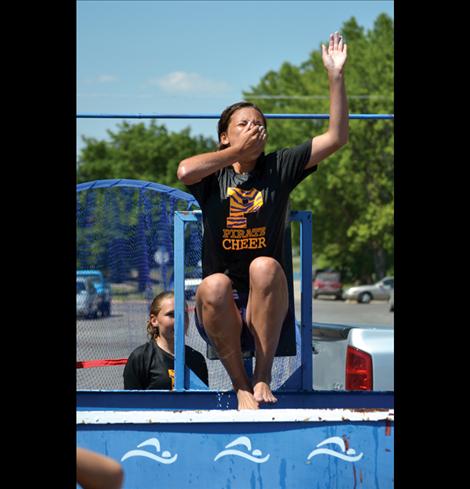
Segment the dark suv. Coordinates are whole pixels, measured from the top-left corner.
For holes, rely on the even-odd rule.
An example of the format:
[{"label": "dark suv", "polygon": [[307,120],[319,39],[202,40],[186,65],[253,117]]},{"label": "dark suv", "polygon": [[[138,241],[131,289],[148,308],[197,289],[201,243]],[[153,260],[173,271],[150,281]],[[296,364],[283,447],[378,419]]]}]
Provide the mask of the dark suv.
[{"label": "dark suv", "polygon": [[328,270],[318,270],[314,276],[313,285],[313,297],[316,298],[320,295],[324,295],[333,296],[338,300],[343,299],[343,292],[341,280],[341,276],[339,272]]}]

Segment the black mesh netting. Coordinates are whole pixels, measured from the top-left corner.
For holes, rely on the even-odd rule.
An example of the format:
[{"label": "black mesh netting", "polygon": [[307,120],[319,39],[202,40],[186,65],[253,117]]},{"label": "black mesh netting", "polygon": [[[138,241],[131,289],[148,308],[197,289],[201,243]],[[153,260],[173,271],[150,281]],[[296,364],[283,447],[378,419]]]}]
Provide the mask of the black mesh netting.
[{"label": "black mesh netting", "polygon": [[[156,184],[145,182],[120,180],[91,182],[77,186],[77,270],[98,270],[102,272],[111,289],[110,314],[100,314],[95,318],[77,317],[77,361],[126,359],[133,349],[147,341],[146,330],[149,307],[153,297],[162,291],[173,288],[173,215],[176,210],[197,209],[197,204],[189,194]],[[185,278],[187,282],[186,294],[190,315],[190,324],[186,338],[186,343],[206,356],[206,344],[199,335],[194,324],[194,294],[195,288],[190,279],[201,278],[201,223],[186,223],[185,240]],[[123,389],[123,365],[101,367],[77,368],[77,389]],[[277,357],[274,362],[272,387],[276,389],[285,382],[300,363],[299,355],[290,357]],[[209,373],[209,389],[226,390],[231,388],[230,380],[219,360],[206,360]]]}]

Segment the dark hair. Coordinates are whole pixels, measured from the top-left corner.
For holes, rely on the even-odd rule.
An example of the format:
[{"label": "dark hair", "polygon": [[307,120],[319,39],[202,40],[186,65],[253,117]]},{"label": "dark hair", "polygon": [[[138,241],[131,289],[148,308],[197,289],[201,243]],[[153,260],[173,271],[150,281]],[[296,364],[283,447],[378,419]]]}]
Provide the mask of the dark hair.
[{"label": "dark hair", "polygon": [[222,113],[218,122],[218,130],[219,150],[225,149],[228,145],[223,144],[220,142],[222,133],[227,131],[230,121],[231,117],[233,113],[242,108],[253,108],[259,112],[263,119],[264,126],[267,127],[267,122],[265,117],[261,109],[254,104],[246,101],[242,101],[233,104],[226,108]]}]

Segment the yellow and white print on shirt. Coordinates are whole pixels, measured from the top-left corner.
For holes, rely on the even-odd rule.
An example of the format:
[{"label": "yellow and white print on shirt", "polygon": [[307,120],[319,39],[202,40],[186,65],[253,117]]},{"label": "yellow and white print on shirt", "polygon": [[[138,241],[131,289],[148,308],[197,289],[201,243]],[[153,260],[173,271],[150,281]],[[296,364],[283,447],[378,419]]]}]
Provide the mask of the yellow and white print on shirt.
[{"label": "yellow and white print on shirt", "polygon": [[168,369],[168,374],[170,378],[171,382],[171,390],[174,390],[175,378],[175,373],[174,369]]},{"label": "yellow and white print on shirt", "polygon": [[250,190],[244,190],[234,187],[229,187],[227,191],[227,197],[229,197],[229,215],[226,221],[226,228],[223,229],[222,245],[224,249],[236,251],[246,249],[258,249],[266,247],[266,227],[251,228],[247,228],[247,221],[246,214],[257,212],[264,205],[262,193],[254,188]]}]

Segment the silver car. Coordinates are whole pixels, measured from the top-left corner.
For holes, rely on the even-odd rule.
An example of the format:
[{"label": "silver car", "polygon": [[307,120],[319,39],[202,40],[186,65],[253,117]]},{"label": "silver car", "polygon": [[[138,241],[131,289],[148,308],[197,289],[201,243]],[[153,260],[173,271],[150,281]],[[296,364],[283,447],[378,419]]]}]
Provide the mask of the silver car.
[{"label": "silver car", "polygon": [[87,318],[95,318],[98,316],[99,304],[99,299],[97,291],[92,281],[88,278],[77,277],[76,296],[76,312],[77,316],[83,316]]},{"label": "silver car", "polygon": [[360,303],[368,303],[374,300],[389,300],[390,294],[394,287],[394,277],[385,277],[376,283],[371,285],[354,286],[346,290],[344,294],[344,299],[349,300],[355,300]]}]

